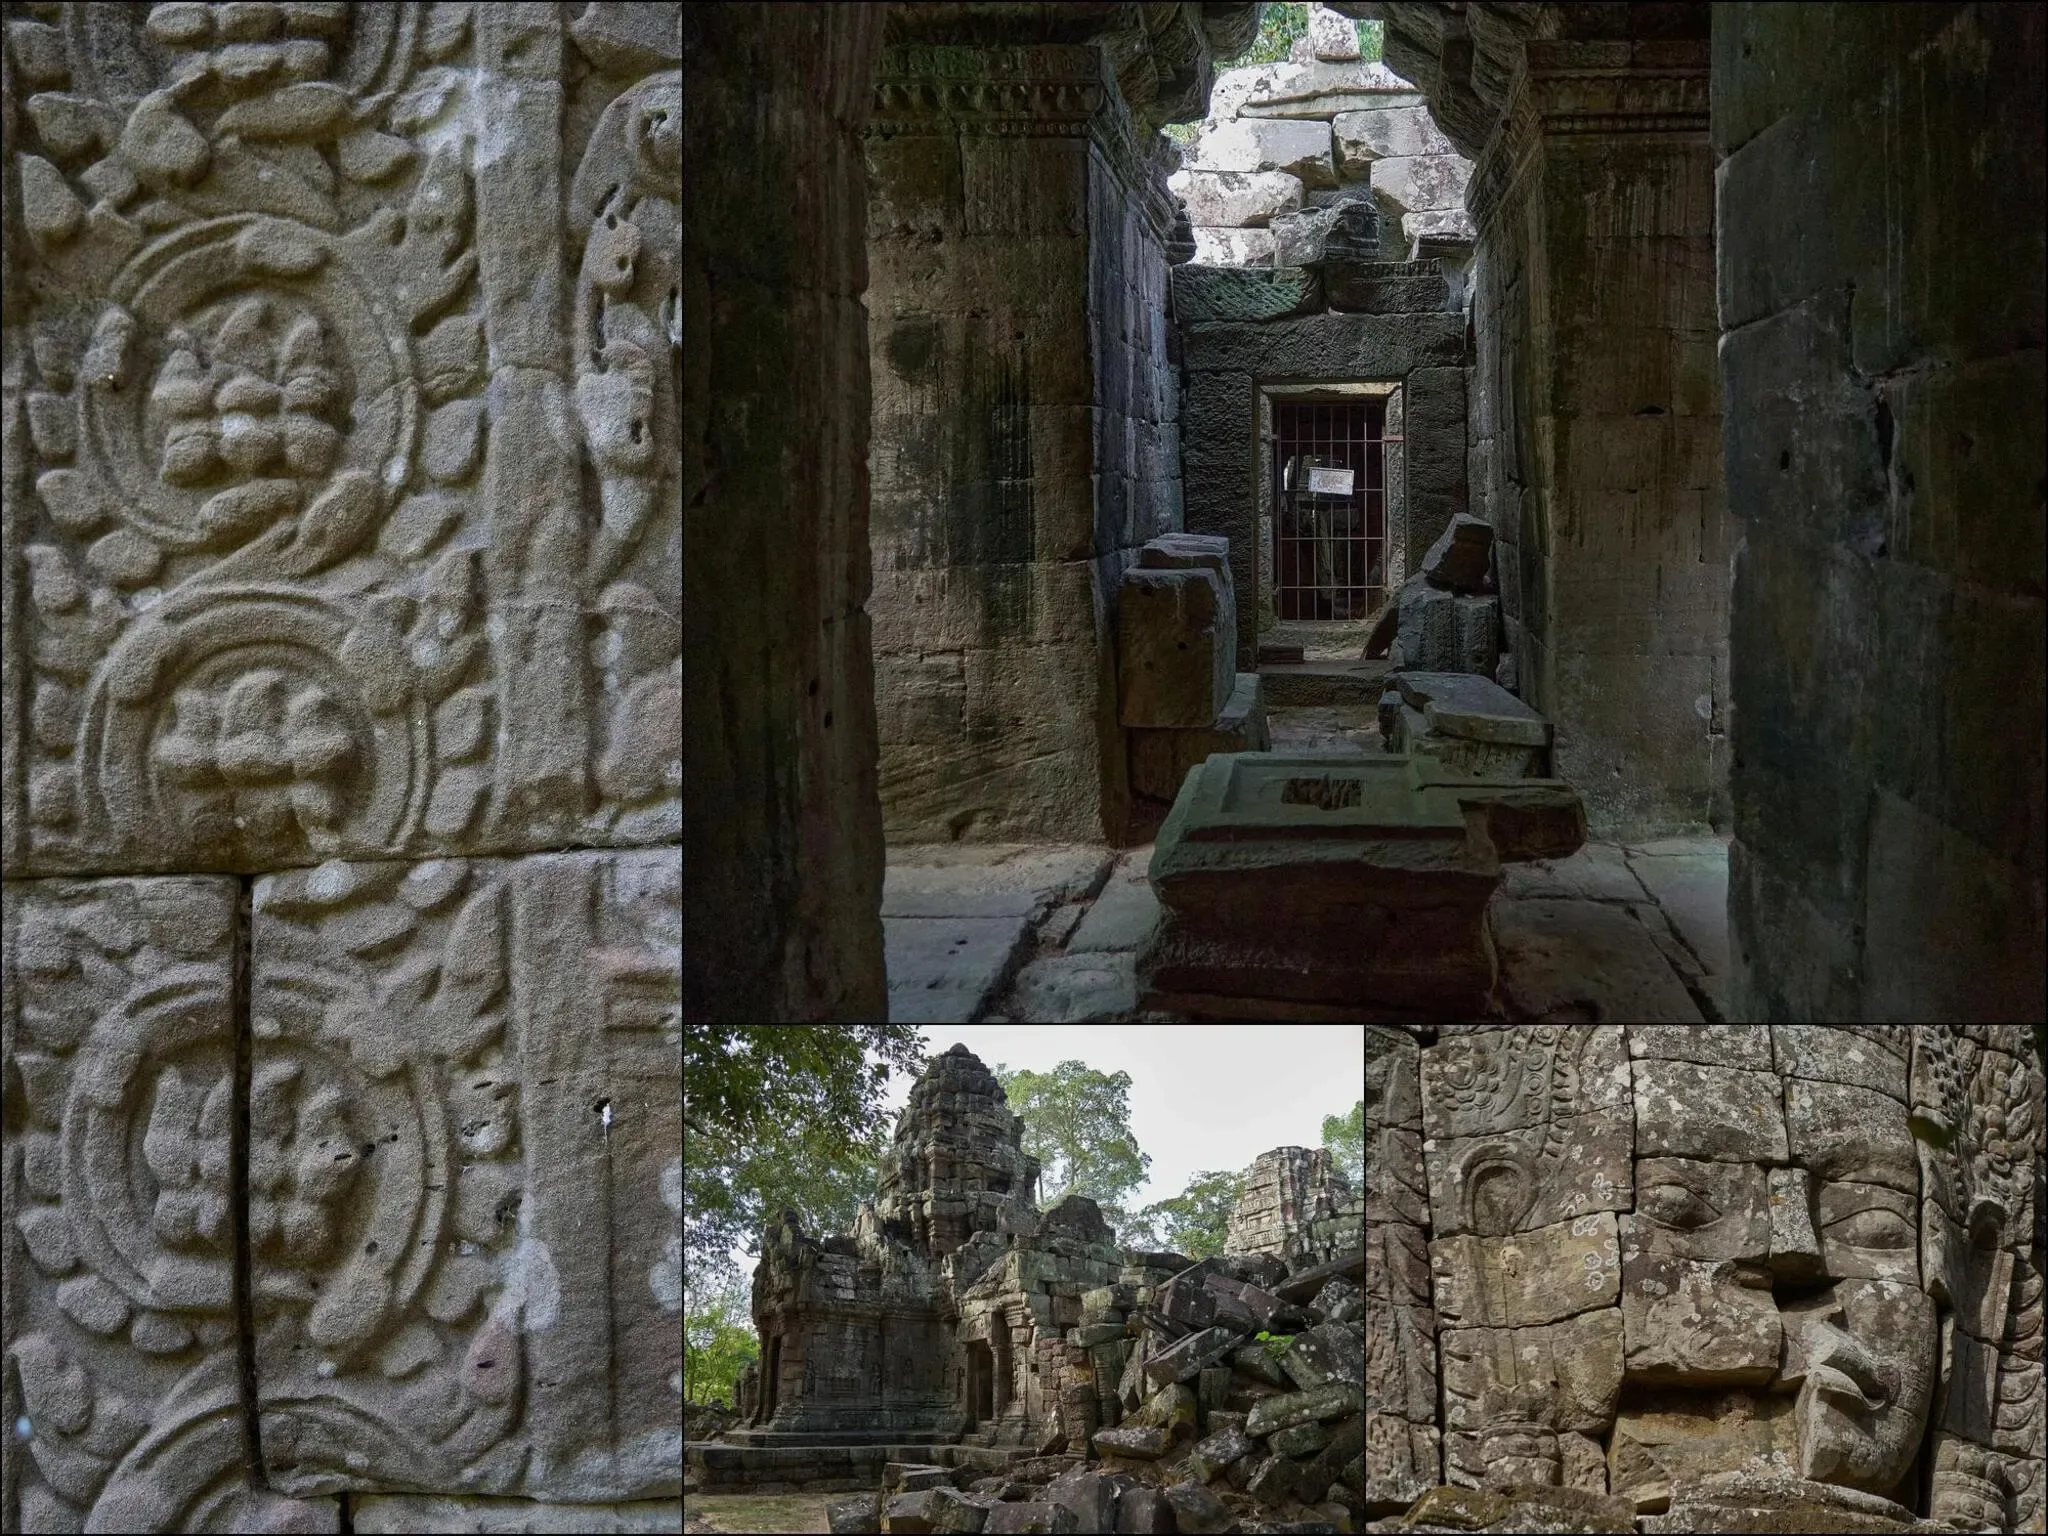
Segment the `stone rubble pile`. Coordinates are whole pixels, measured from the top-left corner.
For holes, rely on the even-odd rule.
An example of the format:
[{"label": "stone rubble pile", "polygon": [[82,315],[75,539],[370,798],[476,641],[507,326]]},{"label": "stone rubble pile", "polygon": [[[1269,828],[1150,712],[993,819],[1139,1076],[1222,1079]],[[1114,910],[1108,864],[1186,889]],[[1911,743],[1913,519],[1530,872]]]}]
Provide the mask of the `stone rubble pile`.
[{"label": "stone rubble pile", "polygon": [[[1093,1365],[1099,1390],[1062,1403],[1061,1424],[1028,1456],[986,1476],[975,1466],[890,1463],[879,1490],[829,1504],[830,1529],[840,1533],[1212,1532],[1339,1533],[1362,1529],[1364,1514],[1364,1261],[1353,1214],[1353,1248],[1326,1261],[1290,1266],[1272,1253],[1231,1254],[1090,1290],[1064,1343],[1071,1366]],[[1312,1205],[1350,1203],[1348,1184],[1327,1167],[1327,1154],[1284,1147],[1261,1157],[1257,1167]],[[1303,1251],[1290,1220],[1245,1224]],[[1102,1366],[1120,1360],[1112,1388]]]},{"label": "stone rubble pile", "polygon": [[[1350,202],[1376,205],[1398,259],[1467,258],[1476,235],[1462,201],[1472,168],[1430,120],[1421,92],[1382,64],[1361,62],[1352,20],[1312,4],[1311,29],[1287,62],[1223,71],[1212,92],[1209,115],[1168,186],[1186,207],[1196,263],[1221,266],[1298,265],[1329,223],[1329,212]],[[1377,261],[1378,252],[1350,259]]]}]

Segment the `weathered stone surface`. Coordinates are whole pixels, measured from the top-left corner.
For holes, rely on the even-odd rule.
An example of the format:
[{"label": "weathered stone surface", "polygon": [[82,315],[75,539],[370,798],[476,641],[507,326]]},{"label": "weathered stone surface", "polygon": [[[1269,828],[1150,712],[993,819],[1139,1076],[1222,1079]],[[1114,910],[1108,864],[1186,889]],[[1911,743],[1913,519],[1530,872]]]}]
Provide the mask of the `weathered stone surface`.
[{"label": "weathered stone surface", "polygon": [[1275,1431],[1308,1421],[1332,1419],[1362,1412],[1364,1397],[1359,1386],[1350,1382],[1334,1381],[1312,1390],[1281,1394],[1260,1400],[1250,1411],[1244,1431],[1255,1440]]},{"label": "weathered stone surface", "polygon": [[1423,156],[1456,155],[1455,147],[1440,133],[1425,108],[1409,106],[1340,113],[1331,120],[1340,171],[1347,179],[1368,177],[1374,161],[1387,158]]},{"label": "weathered stone surface", "polygon": [[1632,1062],[1638,1111],[1638,1155],[1665,1155],[1733,1161],[1786,1162],[1790,1156],[1786,1135],[1786,1097],[1775,1074],[1638,1057]]},{"label": "weathered stone surface", "polygon": [[1443,1322],[1470,1327],[1519,1327],[1551,1322],[1597,1307],[1613,1306],[1620,1291],[1621,1270],[1616,1219],[1611,1212],[1597,1212],[1512,1237],[1453,1236],[1430,1242],[1437,1311]]},{"label": "weathered stone surface", "polygon": [[1119,704],[1121,721],[1125,726],[1210,728],[1229,703],[1235,683],[1235,615],[1215,572],[1202,566],[1165,569],[1135,566],[1124,573],[1119,595]]},{"label": "weathered stone surface", "polygon": [[1060,1536],[1081,1530],[1072,1512],[1063,1505],[1041,1501],[1024,1500],[1004,1503],[989,1512],[982,1530],[989,1536]]},{"label": "weathered stone surface", "polygon": [[[608,1504],[570,1504],[461,1496],[365,1495],[352,1500],[353,1529],[368,1536],[404,1536],[428,1530],[458,1536],[535,1536],[541,1533],[600,1533],[604,1536],[637,1536],[681,1532],[682,1510],[677,1501],[642,1501]],[[855,1536],[875,1536],[879,1531],[874,1494],[832,1505],[863,1505],[867,1513],[864,1522],[833,1521],[831,1530]]]},{"label": "weathered stone surface", "polygon": [[1628,1025],[1629,1049],[1632,1057],[1686,1061],[1707,1065],[1763,1071],[1774,1070],[1769,1032],[1739,1025],[1702,1025],[1689,1027],[1666,1025]]},{"label": "weathered stone surface", "polygon": [[1162,1428],[1137,1427],[1100,1430],[1092,1438],[1092,1443],[1099,1453],[1154,1461],[1166,1453],[1173,1443],[1172,1431]]},{"label": "weathered stone surface", "polygon": [[1506,1329],[1446,1329],[1441,1335],[1446,1429],[1469,1431],[1525,1413],[1551,1429],[1599,1434],[1612,1420],[1623,1379],[1623,1320],[1619,1311],[1610,1306],[1549,1326]]},{"label": "weathered stone surface", "polygon": [[1491,583],[1492,526],[1482,518],[1462,514],[1455,517],[1425,554],[1419,566],[1419,573],[1433,586],[1463,593],[1477,593],[1487,590]]},{"label": "weathered stone surface", "polygon": [[1627,1340],[1627,1370],[1630,1378],[1647,1382],[1709,1386],[1764,1383],[1777,1372],[1783,1333],[1769,1290],[1743,1284],[1733,1261],[1680,1258],[1643,1251],[1627,1259],[1623,1267],[1621,1303]]},{"label": "weathered stone surface", "polygon": [[1170,803],[1193,768],[1215,754],[1270,750],[1271,740],[1260,673],[1238,672],[1225,707],[1212,724],[1204,729],[1181,728],[1161,730],[1134,728],[1128,733],[1131,782],[1136,792]]},{"label": "weathered stone surface", "polygon": [[1172,1507],[1177,1529],[1185,1536],[1202,1536],[1206,1533],[1221,1533],[1230,1529],[1236,1517],[1217,1495],[1201,1483],[1175,1483],[1162,1490],[1163,1498]]},{"label": "weathered stone surface", "polygon": [[1335,311],[1382,315],[1412,312],[1439,312],[1453,307],[1453,288],[1440,264],[1435,259],[1416,262],[1380,259],[1379,238],[1376,231],[1371,252],[1337,254],[1333,241],[1326,236],[1322,291],[1330,308]]},{"label": "weathered stone surface", "polygon": [[829,1529],[836,1536],[879,1536],[882,1494],[868,1493],[829,1502],[826,1511]]},{"label": "weathered stone surface", "polygon": [[[1310,120],[1270,120],[1244,119],[1218,125],[1201,136],[1191,156],[1184,162],[1187,172],[1281,172],[1295,176],[1305,188],[1335,187],[1337,183],[1330,130],[1326,124]],[[1223,224],[1253,222],[1248,220],[1199,218],[1194,222]],[[1191,218],[1197,211],[1194,201],[1190,199]],[[1178,186],[1175,193],[1187,196]]]},{"label": "weathered stone surface", "polygon": [[947,1488],[893,1495],[883,1505],[882,1530],[892,1536],[899,1531],[913,1536],[936,1536],[940,1533],[964,1533],[968,1536],[983,1531],[988,1512],[954,1489]]},{"label": "weathered stone surface", "polygon": [[1301,177],[1282,171],[1219,171],[1185,170],[1174,173],[1169,184],[1174,194],[1182,200],[1195,227],[1252,227],[1266,225],[1274,215],[1300,208],[1303,188]]},{"label": "weathered stone surface", "polygon": [[1866,1088],[1794,1078],[1787,1081],[1784,1096],[1784,1119],[1793,1159],[1820,1178],[1880,1184],[1903,1192],[1918,1191],[1918,1169],[1904,1103],[1898,1098]]},{"label": "weathered stone surface", "polygon": [[[273,1137],[281,1167],[259,1163],[252,1174],[253,1206],[257,1393],[266,1402],[264,1447],[271,1484],[282,1491],[450,1485],[480,1446],[505,1444],[500,1460],[526,1467],[491,1490],[603,1501],[678,1492],[679,1412],[680,1085],[672,1029],[680,870],[673,853],[653,851],[411,865],[331,863],[255,883],[250,984],[259,1046],[251,1091],[252,1154]],[[417,1394],[420,1380],[438,1380],[467,1413],[466,1440]],[[270,1183],[318,1148],[331,1148],[311,1186]],[[450,1237],[431,1257],[414,1258],[406,1235],[424,1221]],[[394,1431],[338,1439],[328,1422],[393,1425]]]},{"label": "weathered stone surface", "polygon": [[1212,1364],[1236,1346],[1240,1337],[1235,1330],[1227,1328],[1205,1328],[1181,1339],[1147,1359],[1144,1369],[1147,1378],[1156,1388],[1196,1379],[1202,1369]]},{"label": "weathered stone surface", "polygon": [[1461,207],[1472,170],[1469,164],[1455,158],[1432,155],[1381,157],[1371,162],[1370,175],[1374,195],[1401,214]]},{"label": "weathered stone surface", "polygon": [[1773,1025],[1770,1030],[1778,1072],[1788,1077],[1853,1085],[1873,1090],[1905,1103],[1908,1095],[1908,1062],[1904,1053],[1894,1053],[1865,1036],[1821,1026]]},{"label": "weathered stone surface", "polygon": [[1171,282],[1175,320],[1188,324],[1218,321],[1255,321],[1286,318],[1320,309],[1322,290],[1318,273],[1312,268],[1297,266],[1216,266],[1191,264],[1175,267]]},{"label": "weathered stone surface", "polygon": [[1557,1109],[1539,1090],[1539,1084],[1555,1069],[1569,1072],[1578,1088],[1568,1108],[1573,1114],[1632,1109],[1631,1082],[1622,1027],[1609,1025],[1585,1029],[1545,1026],[1462,1032],[1445,1037],[1420,1060],[1424,1131],[1433,1139],[1478,1135],[1538,1124],[1550,1119]]}]

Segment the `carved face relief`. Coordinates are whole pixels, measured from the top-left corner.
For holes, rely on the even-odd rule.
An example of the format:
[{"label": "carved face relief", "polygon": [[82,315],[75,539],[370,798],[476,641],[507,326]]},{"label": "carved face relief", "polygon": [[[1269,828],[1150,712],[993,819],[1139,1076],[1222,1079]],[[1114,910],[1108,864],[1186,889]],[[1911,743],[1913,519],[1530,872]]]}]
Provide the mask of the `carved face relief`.
[{"label": "carved face relief", "polygon": [[1917,1285],[1898,1280],[1844,1280],[1830,1291],[1830,1304],[1806,1320],[1797,1347],[1801,1380],[1795,1413],[1799,1471],[1804,1477],[1878,1493],[1888,1492],[1906,1472],[1918,1450],[1928,1410],[1936,1340],[1934,1303]]}]

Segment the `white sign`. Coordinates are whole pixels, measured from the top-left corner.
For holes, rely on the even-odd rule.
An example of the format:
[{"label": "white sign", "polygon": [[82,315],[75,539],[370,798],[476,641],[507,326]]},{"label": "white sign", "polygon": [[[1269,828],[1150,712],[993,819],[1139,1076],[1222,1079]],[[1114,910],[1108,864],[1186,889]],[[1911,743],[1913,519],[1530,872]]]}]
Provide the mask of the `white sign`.
[{"label": "white sign", "polygon": [[1309,489],[1312,494],[1350,496],[1353,488],[1353,470],[1346,469],[1311,468],[1309,472]]}]

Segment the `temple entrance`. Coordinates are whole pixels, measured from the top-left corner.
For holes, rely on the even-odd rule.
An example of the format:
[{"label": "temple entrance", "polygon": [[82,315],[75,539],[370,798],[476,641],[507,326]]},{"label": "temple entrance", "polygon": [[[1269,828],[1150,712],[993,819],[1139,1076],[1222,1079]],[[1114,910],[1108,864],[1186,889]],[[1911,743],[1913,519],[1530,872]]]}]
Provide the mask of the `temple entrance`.
[{"label": "temple entrance", "polygon": [[989,1345],[985,1342],[976,1340],[966,1342],[967,1379],[966,1386],[968,1428],[973,1428],[994,1419],[994,1361]]},{"label": "temple entrance", "polygon": [[781,1339],[779,1335],[770,1339],[765,1367],[762,1379],[762,1404],[760,1420],[765,1425],[775,1414],[779,1393]]}]

